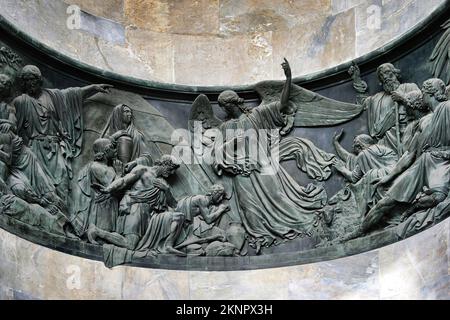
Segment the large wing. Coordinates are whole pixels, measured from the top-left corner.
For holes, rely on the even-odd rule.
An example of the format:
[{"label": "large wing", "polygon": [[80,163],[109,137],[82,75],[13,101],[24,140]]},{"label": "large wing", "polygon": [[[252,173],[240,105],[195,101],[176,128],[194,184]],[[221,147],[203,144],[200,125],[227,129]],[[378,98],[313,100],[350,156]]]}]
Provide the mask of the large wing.
[{"label": "large wing", "polygon": [[[360,115],[363,110],[363,106],[359,105],[341,102],[325,97],[296,85],[292,85],[291,94],[291,102],[295,103],[298,108],[294,125],[297,127],[310,127],[331,126],[340,124],[348,121]],[[263,104],[275,102],[280,100],[282,89],[284,85],[284,81],[264,81],[256,84],[255,89],[259,95]]]},{"label": "large wing", "polygon": [[441,27],[446,30],[434,49],[430,58],[431,66],[431,70],[434,77],[439,78],[443,80],[448,84],[450,84],[450,72],[448,72],[450,65],[450,20],[449,20]]},{"label": "large wing", "polygon": [[205,129],[209,129],[220,126],[223,122],[215,116],[213,110],[212,106],[209,100],[206,95],[200,94],[193,103],[189,117],[189,128],[192,132],[194,129],[194,123],[197,121],[202,122],[203,128]]}]

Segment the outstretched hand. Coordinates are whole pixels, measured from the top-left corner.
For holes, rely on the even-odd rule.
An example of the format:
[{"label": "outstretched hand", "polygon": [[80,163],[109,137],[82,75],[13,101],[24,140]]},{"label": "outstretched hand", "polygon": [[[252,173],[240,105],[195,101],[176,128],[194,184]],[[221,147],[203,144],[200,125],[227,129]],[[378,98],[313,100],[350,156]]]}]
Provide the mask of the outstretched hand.
[{"label": "outstretched hand", "polygon": [[290,65],[289,64],[289,63],[286,58],[284,58],[284,62],[281,65],[284,71],[286,78],[292,78],[292,74]]},{"label": "outstretched hand", "polygon": [[336,141],[340,141],[344,133],[343,129],[339,130],[341,131],[336,131],[333,138],[335,142]]},{"label": "outstretched hand", "polygon": [[349,75],[355,78],[359,78],[360,76],[360,70],[358,65],[353,61],[351,66],[348,71]]},{"label": "outstretched hand", "polygon": [[114,87],[113,85],[105,84],[99,84],[95,85],[95,88],[97,92],[104,93],[110,93],[110,89]]}]

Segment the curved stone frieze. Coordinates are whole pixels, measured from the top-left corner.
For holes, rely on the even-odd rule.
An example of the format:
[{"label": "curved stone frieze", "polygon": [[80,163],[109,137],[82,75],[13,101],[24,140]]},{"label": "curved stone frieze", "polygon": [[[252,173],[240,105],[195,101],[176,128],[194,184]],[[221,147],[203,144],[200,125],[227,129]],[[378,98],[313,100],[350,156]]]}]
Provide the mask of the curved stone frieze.
[{"label": "curved stone frieze", "polygon": [[433,16],[415,37],[400,41],[396,47],[348,66],[348,70],[313,79],[303,83],[292,78],[292,67],[286,59],[280,62],[285,81],[264,81],[244,90],[183,88],[175,86],[149,86],[116,75],[99,74],[62,56],[50,56],[44,47],[19,35],[4,21],[1,27],[0,128],[0,226],[7,231],[44,246],[90,259],[101,260],[109,267],[125,264],[155,268],[201,270],[235,270],[277,267],[334,259],[371,250],[414,235],[446,219],[450,212],[450,135],[447,130],[450,117],[450,105],[446,83],[434,77],[428,59],[436,60],[436,52],[446,51],[448,8]]}]

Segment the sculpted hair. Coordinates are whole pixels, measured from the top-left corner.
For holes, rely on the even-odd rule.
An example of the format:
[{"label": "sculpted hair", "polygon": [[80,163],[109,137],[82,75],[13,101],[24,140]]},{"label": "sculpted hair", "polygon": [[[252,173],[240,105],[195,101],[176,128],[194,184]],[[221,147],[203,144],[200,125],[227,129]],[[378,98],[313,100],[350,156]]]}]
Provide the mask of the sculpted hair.
[{"label": "sculpted hair", "polygon": [[405,96],[407,102],[406,106],[411,109],[421,111],[427,111],[428,107],[423,103],[423,95],[421,91],[419,90],[413,90],[415,91],[408,92]]},{"label": "sculpted hair", "polygon": [[109,139],[105,138],[100,138],[96,140],[95,140],[93,145],[94,159],[96,161],[101,161],[105,159],[105,155],[108,148],[112,146],[112,142]]},{"label": "sculpted hair", "polygon": [[24,80],[25,76],[28,75],[32,75],[36,78],[40,80],[40,83],[42,86],[43,82],[42,73],[38,67],[33,65],[28,65],[24,67],[23,67],[18,76],[20,80],[20,84],[22,91],[25,91]]},{"label": "sculpted hair", "polygon": [[160,159],[155,161],[155,165],[158,166],[166,167],[172,169],[177,169],[181,166],[180,165],[177,159],[171,155],[163,155]]},{"label": "sculpted hair", "polygon": [[432,79],[427,80],[423,83],[423,87],[422,88],[423,92],[433,95],[436,99],[437,101],[442,102],[446,101],[448,100],[447,93],[447,89],[445,83],[440,79],[436,78],[432,78]]},{"label": "sculpted hair", "polygon": [[231,102],[235,102],[239,99],[240,99],[238,95],[235,91],[230,90],[226,90],[220,94],[218,98],[218,102],[220,106],[224,106],[226,104]]},{"label": "sculpted hair", "polygon": [[12,86],[12,81],[10,77],[8,75],[4,74],[0,74],[0,82],[2,82],[2,84],[7,85],[10,89]]},{"label": "sculpted hair", "polygon": [[19,77],[22,81],[24,77],[25,76],[30,74],[40,79],[42,79],[42,74],[40,70],[37,66],[33,65],[25,65],[27,66],[23,67],[19,75]]},{"label": "sculpted hair", "polygon": [[217,194],[224,194],[225,192],[225,188],[221,185],[219,184],[215,184],[210,188],[208,193],[206,194],[209,196]]},{"label": "sculpted hair", "polygon": [[387,63],[380,65],[377,69],[376,74],[377,72],[377,76],[381,81],[381,76],[382,72],[386,69],[393,71],[399,81],[401,78],[401,70],[396,68],[395,67],[393,64],[389,63]]},{"label": "sculpted hair", "polygon": [[355,141],[357,141],[366,147],[366,148],[371,146],[375,144],[376,143],[375,139],[374,139],[370,136],[366,134],[359,134],[355,139]]}]

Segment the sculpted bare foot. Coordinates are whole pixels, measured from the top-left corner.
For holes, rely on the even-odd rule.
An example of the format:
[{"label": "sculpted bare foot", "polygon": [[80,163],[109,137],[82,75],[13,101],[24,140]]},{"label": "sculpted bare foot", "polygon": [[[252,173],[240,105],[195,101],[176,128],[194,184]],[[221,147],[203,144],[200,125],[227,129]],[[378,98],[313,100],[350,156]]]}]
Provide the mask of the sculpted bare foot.
[{"label": "sculpted bare foot", "polygon": [[86,233],[87,236],[90,243],[95,244],[100,244],[96,241],[95,240],[97,236],[96,230],[96,226],[92,224],[91,224],[88,229]]},{"label": "sculpted bare foot", "polygon": [[165,253],[174,254],[178,256],[185,257],[187,256],[187,254],[172,247],[166,247],[165,252]]}]

